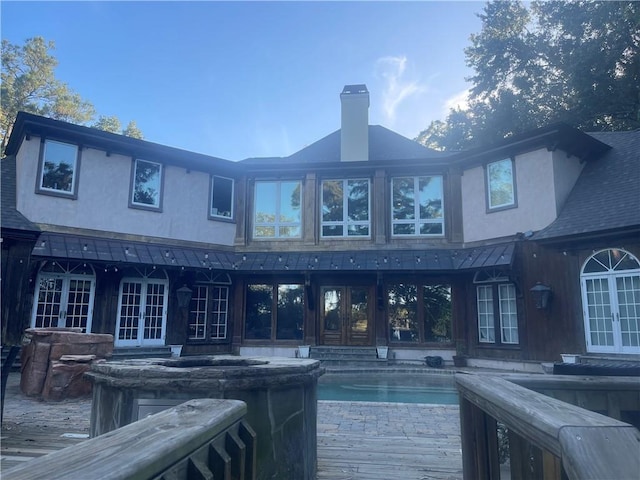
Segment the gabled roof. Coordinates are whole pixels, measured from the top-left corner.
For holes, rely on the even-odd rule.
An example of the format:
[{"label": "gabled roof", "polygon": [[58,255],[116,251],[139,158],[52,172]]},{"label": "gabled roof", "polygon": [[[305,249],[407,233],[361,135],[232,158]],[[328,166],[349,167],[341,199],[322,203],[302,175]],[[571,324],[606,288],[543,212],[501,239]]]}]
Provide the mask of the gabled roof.
[{"label": "gabled roof", "polygon": [[231,174],[238,171],[237,162],[167,146],[143,140],[112,133],[89,127],[82,126],[20,111],[17,116],[4,153],[8,155],[16,155],[24,137],[32,134],[39,136],[50,137],[75,143],[79,145],[99,149],[109,153],[116,153],[131,157],[148,159],[182,167],[206,172],[214,169],[219,173]]},{"label": "gabled roof", "polygon": [[[437,151],[427,148],[415,141],[405,137],[379,125],[369,125],[369,162],[396,162],[406,160],[438,161],[446,158],[452,154]],[[305,164],[339,163],[341,155],[341,129],[332,133],[287,157],[271,158],[251,158],[245,159],[241,163],[253,165],[263,165],[272,161],[280,165],[287,164],[299,165]],[[353,165],[360,162],[348,162]]]},{"label": "gabled roof", "polygon": [[2,230],[12,230],[21,231],[25,233],[36,232],[41,231],[35,224],[30,221],[16,209],[16,160],[15,156],[9,156],[4,158],[0,162],[0,177],[2,180],[0,190],[0,218]]},{"label": "gabled roof", "polygon": [[605,132],[589,133],[591,137],[612,147],[598,159],[588,161],[556,220],[550,225],[533,236],[533,240],[556,240],[577,235],[584,235],[623,231],[640,231],[640,130],[621,132]]}]

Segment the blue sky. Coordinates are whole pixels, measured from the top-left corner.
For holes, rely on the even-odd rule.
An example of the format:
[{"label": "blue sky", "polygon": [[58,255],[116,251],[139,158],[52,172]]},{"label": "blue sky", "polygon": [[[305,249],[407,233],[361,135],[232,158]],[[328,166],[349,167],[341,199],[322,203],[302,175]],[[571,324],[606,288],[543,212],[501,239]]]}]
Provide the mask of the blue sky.
[{"label": "blue sky", "polygon": [[28,37],[41,36],[56,43],[57,77],[95,105],[98,114],[119,117],[123,125],[135,119],[146,140],[233,160],[251,157],[288,155],[340,128],[340,92],[345,84],[366,83],[371,95],[370,124],[380,124],[412,139],[433,120],[444,119],[449,106],[470,86],[464,79],[473,72],[466,67],[463,49],[469,45],[469,35],[480,31],[481,24],[476,14],[481,12],[485,2],[434,2],[257,2],[25,2],[1,1],[2,38],[21,45]]}]

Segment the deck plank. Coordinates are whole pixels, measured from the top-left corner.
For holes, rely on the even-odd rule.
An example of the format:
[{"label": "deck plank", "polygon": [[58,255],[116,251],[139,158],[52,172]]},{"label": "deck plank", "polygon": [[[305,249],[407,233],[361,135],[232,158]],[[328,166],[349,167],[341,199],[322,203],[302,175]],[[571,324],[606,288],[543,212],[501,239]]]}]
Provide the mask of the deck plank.
[{"label": "deck plank", "polygon": [[[462,478],[462,460],[460,446],[459,410],[457,405],[436,405],[383,403],[318,401],[318,480],[386,480],[399,477],[404,480],[458,480]],[[14,378],[6,400],[0,450],[0,469],[4,471],[26,461],[80,442],[85,439],[64,437],[64,433],[85,434],[89,432],[90,399],[49,404],[21,395]]]}]

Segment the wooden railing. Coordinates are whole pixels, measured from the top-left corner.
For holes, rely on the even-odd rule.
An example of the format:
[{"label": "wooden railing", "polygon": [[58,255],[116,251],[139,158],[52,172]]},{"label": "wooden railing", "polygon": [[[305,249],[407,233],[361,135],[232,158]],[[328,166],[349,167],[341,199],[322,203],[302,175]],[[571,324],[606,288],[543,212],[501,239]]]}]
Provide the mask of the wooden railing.
[{"label": "wooden railing", "polygon": [[195,399],[78,444],[33,460],[2,473],[2,480],[63,479],[73,480],[84,479],[119,480],[198,480],[202,479],[247,480],[256,478],[256,435],[244,420],[247,410],[246,403],[237,400]]},{"label": "wooden railing", "polygon": [[456,374],[456,383],[460,396],[460,416],[464,480],[500,479],[497,426],[499,421],[507,430],[509,447],[511,479],[598,479],[636,480],[640,471],[640,432],[631,425],[539,393],[497,376]]}]

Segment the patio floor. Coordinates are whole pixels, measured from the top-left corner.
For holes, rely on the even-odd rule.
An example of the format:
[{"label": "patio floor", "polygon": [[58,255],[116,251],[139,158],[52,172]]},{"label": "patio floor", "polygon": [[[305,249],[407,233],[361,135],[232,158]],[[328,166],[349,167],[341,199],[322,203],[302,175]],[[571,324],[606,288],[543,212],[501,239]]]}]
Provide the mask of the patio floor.
[{"label": "patio floor", "polygon": [[[458,406],[387,403],[318,401],[318,480],[369,480],[399,478],[410,480],[445,479],[450,480],[462,478]],[[44,402],[23,395],[19,388],[20,373],[11,372],[7,388],[1,438],[0,467],[2,471],[31,459],[80,442],[88,437],[91,399]]]}]

